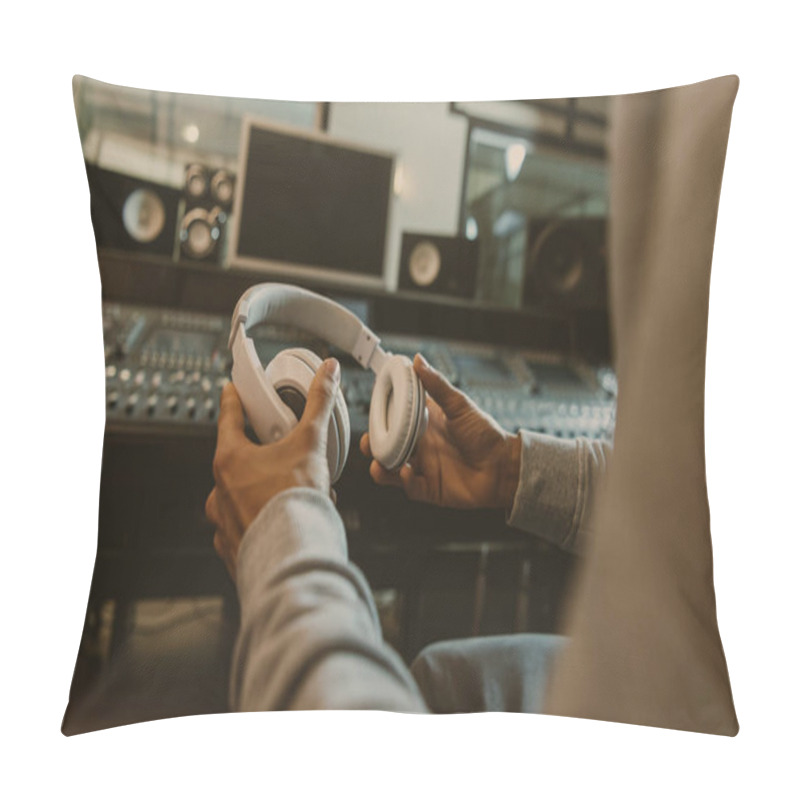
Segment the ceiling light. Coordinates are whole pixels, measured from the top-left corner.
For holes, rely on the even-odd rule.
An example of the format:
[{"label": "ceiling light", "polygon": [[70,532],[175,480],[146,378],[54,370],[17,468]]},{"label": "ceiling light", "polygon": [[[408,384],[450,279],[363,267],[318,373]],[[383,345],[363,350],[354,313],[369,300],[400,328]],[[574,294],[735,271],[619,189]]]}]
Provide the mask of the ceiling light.
[{"label": "ceiling light", "polygon": [[517,178],[521,170],[527,151],[526,145],[522,142],[514,142],[506,147],[505,154],[505,167],[508,180],[512,182]]}]

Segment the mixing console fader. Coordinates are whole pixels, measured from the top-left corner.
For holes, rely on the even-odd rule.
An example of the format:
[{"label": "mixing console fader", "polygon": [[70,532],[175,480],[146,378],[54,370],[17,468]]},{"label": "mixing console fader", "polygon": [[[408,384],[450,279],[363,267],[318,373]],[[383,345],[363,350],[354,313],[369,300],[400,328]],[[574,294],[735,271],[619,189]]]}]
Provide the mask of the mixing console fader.
[{"label": "mixing console fader", "polygon": [[225,322],[221,316],[106,305],[104,309],[104,324],[106,363],[106,397],[107,419],[111,424],[148,423],[168,425],[212,426],[216,424],[221,387],[228,381],[229,367],[225,336]]}]

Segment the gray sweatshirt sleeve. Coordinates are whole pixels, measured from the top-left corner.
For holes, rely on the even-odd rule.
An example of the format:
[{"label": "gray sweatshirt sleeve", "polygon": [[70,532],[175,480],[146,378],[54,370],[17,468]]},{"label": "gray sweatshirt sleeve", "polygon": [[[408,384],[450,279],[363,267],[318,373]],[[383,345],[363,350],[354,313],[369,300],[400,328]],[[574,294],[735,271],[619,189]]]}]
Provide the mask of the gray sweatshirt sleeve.
[{"label": "gray sweatshirt sleeve", "polygon": [[610,443],[582,438],[564,439],[522,430],[518,433],[522,444],[519,482],[511,510],[507,515],[507,523],[511,526],[536,535],[566,550],[577,552],[583,552],[590,523],[590,506],[612,450]]},{"label": "gray sweatshirt sleeve", "polygon": [[369,586],[360,571],[348,561],[344,527],[332,501],[317,490],[297,488],[281,492],[264,507],[245,534],[238,555],[237,584],[241,609],[241,625],[234,652],[230,689],[230,703],[232,710],[365,709],[425,711],[425,706],[410,672],[397,654],[385,644]]}]

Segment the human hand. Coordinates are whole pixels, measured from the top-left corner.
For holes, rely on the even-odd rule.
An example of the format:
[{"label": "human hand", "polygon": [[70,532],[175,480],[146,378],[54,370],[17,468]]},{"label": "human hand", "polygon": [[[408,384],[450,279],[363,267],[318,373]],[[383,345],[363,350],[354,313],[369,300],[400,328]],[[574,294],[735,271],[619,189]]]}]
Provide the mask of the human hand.
[{"label": "human hand", "polygon": [[[368,471],[378,485],[401,487],[410,499],[453,508],[511,508],[519,479],[521,442],[518,437],[506,431],[491,417],[479,409],[466,395],[455,388],[418,353],[414,360],[414,368],[428,395],[429,425],[409,461],[398,470],[388,471],[373,459]],[[371,457],[368,433],[360,440],[360,449],[365,456]]]},{"label": "human hand", "polygon": [[226,385],[221,394],[217,445],[213,463],[215,485],[207,500],[205,508],[206,516],[215,526],[214,547],[235,581],[239,547],[247,529],[267,502],[280,492],[293,487],[309,487],[328,493],[335,501],[335,495],[330,486],[330,477],[326,453],[328,426],[340,377],[339,363],[333,359],[327,359],[318,370],[311,385],[302,418],[287,436],[275,443],[260,445],[249,440],[245,434],[244,412],[237,392],[232,383]]}]

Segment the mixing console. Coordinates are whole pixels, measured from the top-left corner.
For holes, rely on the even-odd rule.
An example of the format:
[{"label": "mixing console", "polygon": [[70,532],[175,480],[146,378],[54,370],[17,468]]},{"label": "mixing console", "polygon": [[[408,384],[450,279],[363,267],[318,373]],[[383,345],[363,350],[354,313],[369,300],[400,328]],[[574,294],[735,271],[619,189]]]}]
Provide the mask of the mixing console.
[{"label": "mixing console", "polygon": [[[107,424],[116,429],[146,426],[154,431],[165,426],[190,433],[213,434],[216,425],[221,387],[229,380],[231,362],[227,347],[230,319],[220,315],[111,304],[103,304],[106,369]],[[419,352],[505,428],[512,431],[524,428],[563,437],[612,438],[617,384],[612,370],[568,361],[555,354],[491,347],[447,340],[386,335],[381,340],[386,350],[411,356]],[[301,346],[314,350],[322,357],[335,354],[342,363],[342,388],[348,403],[354,438],[368,428],[368,411],[374,375],[361,369],[351,358],[299,332],[267,325],[253,331],[257,353],[265,364],[283,348]]]}]

